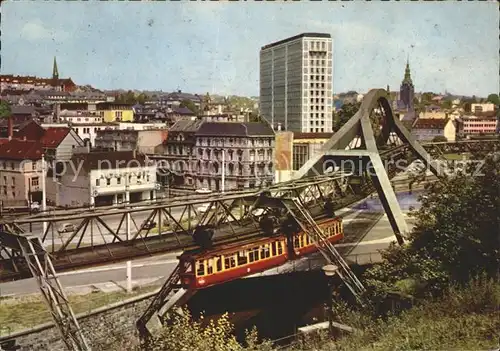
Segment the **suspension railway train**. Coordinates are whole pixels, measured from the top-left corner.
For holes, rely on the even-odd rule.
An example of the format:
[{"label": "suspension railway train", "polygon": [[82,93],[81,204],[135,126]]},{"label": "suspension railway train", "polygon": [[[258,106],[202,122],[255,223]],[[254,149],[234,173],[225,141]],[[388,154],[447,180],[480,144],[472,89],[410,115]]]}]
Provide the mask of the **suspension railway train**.
[{"label": "suspension railway train", "polygon": [[[293,236],[293,248],[288,243],[287,236],[281,233],[276,236],[219,247],[214,250],[204,251],[196,250],[184,252],[179,258],[181,270],[180,274],[182,287],[186,289],[202,289],[217,284],[240,278],[280,266],[290,260],[318,251],[316,245],[312,242],[307,234],[301,231]],[[317,223],[322,230],[325,238],[332,244],[337,242],[343,238],[343,229],[341,216],[322,220]]]}]

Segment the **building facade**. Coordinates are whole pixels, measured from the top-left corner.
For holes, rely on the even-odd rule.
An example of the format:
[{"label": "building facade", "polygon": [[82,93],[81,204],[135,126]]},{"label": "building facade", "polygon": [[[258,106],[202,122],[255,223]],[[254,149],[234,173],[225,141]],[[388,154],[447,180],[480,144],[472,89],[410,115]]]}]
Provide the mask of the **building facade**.
[{"label": "building facade", "polygon": [[144,155],[129,151],[123,152],[94,152],[74,155],[70,162],[78,166],[70,167],[66,166],[67,171],[55,180],[57,191],[57,202],[59,206],[75,207],[93,205],[108,205],[126,202],[137,202],[156,199],[157,184],[156,179],[156,165],[150,163]]},{"label": "building facade", "polygon": [[463,116],[457,119],[458,124],[458,128],[457,133],[462,138],[466,138],[472,136],[494,134],[497,132],[498,124],[498,120],[493,111],[490,116],[489,113],[483,113],[489,115],[485,116]]},{"label": "building facade", "polygon": [[104,122],[134,122],[134,112],[131,104],[123,104],[107,102],[105,103],[101,103],[97,104],[96,108],[103,118]]},{"label": "building facade", "polygon": [[492,103],[473,103],[475,104],[471,104],[471,112],[475,114],[477,114],[485,112],[490,112],[495,111],[495,105]]},{"label": "building facade", "polygon": [[419,119],[415,123],[411,131],[412,135],[419,141],[424,141],[431,142],[437,137],[444,137],[448,141],[456,141],[456,131],[457,133],[456,123],[450,119]]},{"label": "building facade", "polygon": [[41,202],[41,159],[43,147],[40,142],[14,139],[12,140],[0,140],[0,198],[2,209],[4,210],[10,207],[19,206],[28,206],[31,201]]},{"label": "building facade", "polygon": [[305,33],[264,46],[260,51],[260,113],[272,126],[274,130],[278,130],[279,124],[283,130],[297,132],[332,132],[332,126],[332,55],[332,40],[330,34],[318,33]]},{"label": "building facade", "polygon": [[95,139],[95,148],[110,151],[130,151],[134,150],[146,154],[154,154],[157,147],[163,144],[167,137],[167,129],[146,130],[114,129],[97,130],[97,135]]},{"label": "building facade", "polygon": [[[164,147],[164,155],[155,157],[163,170],[159,173],[168,173],[170,177],[170,184],[175,187],[182,187],[194,190],[204,188],[216,191],[247,188],[272,184],[274,180],[274,155],[275,139],[274,132],[267,124],[246,122],[207,122],[201,119],[187,121],[179,121],[170,129]],[[222,183],[222,174],[224,170],[224,187]]]},{"label": "building facade", "polygon": [[224,190],[260,187],[271,185],[274,180],[274,161],[275,133],[269,126],[263,123],[204,122],[195,133],[196,141],[194,153],[196,160],[196,187],[218,191],[222,190],[222,171],[225,175]]}]

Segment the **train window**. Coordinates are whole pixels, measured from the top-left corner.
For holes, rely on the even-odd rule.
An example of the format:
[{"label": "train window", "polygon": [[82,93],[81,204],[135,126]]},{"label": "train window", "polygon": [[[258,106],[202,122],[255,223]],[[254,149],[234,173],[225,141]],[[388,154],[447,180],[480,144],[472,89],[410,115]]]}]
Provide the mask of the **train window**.
[{"label": "train window", "polygon": [[259,251],[258,247],[255,247],[250,250],[249,251],[249,262],[259,261]]},{"label": "train window", "polygon": [[295,237],[293,241],[294,247],[294,248],[298,248],[299,246],[299,241],[297,237]]},{"label": "train window", "polygon": [[221,257],[217,257],[216,260],[216,268],[218,272],[223,270],[222,264],[222,260]]},{"label": "train window", "polygon": [[278,241],[280,242],[276,242],[276,243],[278,247],[278,255],[282,255],[283,253],[283,241]]},{"label": "train window", "polygon": [[276,247],[278,243],[279,242],[273,242],[272,244],[271,242],[271,247],[272,251],[271,255],[274,256],[276,256],[277,252]]},{"label": "train window", "polygon": [[234,268],[236,265],[235,257],[234,255],[232,256],[225,257],[225,269],[227,269]]},{"label": "train window", "polygon": [[261,246],[261,256],[260,254],[261,259],[268,258],[270,257],[270,252],[269,245],[267,244]]},{"label": "train window", "polygon": [[310,242],[308,234],[304,234],[304,240],[303,238],[304,242],[305,247],[306,246],[310,244]]},{"label": "train window", "polygon": [[197,261],[196,264],[196,274],[197,276],[201,276],[205,275],[205,261]]},{"label": "train window", "polygon": [[238,266],[247,264],[248,263],[247,252],[246,250],[242,251],[239,251],[238,254],[238,260],[237,262]]},{"label": "train window", "polygon": [[214,264],[213,259],[209,259],[207,262],[207,275],[212,274],[213,274],[214,268]]}]

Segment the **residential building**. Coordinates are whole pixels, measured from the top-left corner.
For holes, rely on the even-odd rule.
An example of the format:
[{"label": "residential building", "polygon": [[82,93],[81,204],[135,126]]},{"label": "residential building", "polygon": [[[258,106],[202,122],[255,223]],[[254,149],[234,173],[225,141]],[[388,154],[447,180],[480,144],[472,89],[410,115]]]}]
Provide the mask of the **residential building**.
[{"label": "residential building", "polygon": [[96,152],[75,154],[69,162],[73,167],[66,166],[66,171],[56,179],[49,180],[57,187],[57,202],[59,206],[66,206],[73,207],[93,205],[110,205],[128,201],[135,202],[155,199],[157,187],[156,176],[156,166],[148,161],[145,155],[130,151],[122,151],[120,152]]},{"label": "residential building", "polygon": [[157,147],[163,144],[163,143],[167,138],[168,129],[134,130],[105,129],[97,131],[97,135],[95,139],[95,148],[98,149],[112,151],[130,151],[134,150],[146,154],[154,154]]},{"label": "residential building", "polygon": [[41,202],[42,197],[41,190],[41,158],[43,151],[43,147],[41,141],[12,139],[13,140],[4,139],[0,141],[0,199],[3,209],[15,206],[28,206],[31,201]]},{"label": "residential building", "polygon": [[131,104],[118,103],[110,102],[104,103],[98,103],[96,107],[96,111],[100,112],[105,122],[134,122],[134,112]]},{"label": "residential building", "polygon": [[491,103],[474,103],[472,104],[471,105],[471,113],[476,114],[484,112],[490,112],[495,111],[495,104]]},{"label": "residential building", "polygon": [[206,188],[217,191],[222,190],[222,177],[223,167],[225,170],[225,178],[224,189],[228,190],[232,189],[251,188],[271,185],[274,181],[274,156],[275,134],[268,124],[248,122],[244,123],[222,122],[203,122],[195,133],[196,141],[194,155],[197,161],[196,166],[197,171],[195,184],[197,188]]},{"label": "residential building", "polygon": [[111,123],[99,122],[92,123],[76,121],[75,122],[45,123],[41,125],[45,128],[68,126],[72,128],[76,133],[84,142],[84,144],[92,148],[95,146],[95,140],[98,132],[102,130],[148,130],[165,129],[167,124],[159,123],[143,123],[115,122]]},{"label": "residential building", "polygon": [[179,120],[169,129],[167,138],[163,144],[163,148],[157,150],[156,155],[150,157],[156,160],[159,168],[159,181],[163,184],[168,184],[174,187],[194,187],[197,173],[195,150],[196,142],[196,133],[199,128],[204,122],[198,118],[193,120]]},{"label": "residential building", "polygon": [[424,119],[418,118],[414,124],[411,132],[414,137],[419,141],[425,141],[429,142],[433,141],[437,137],[443,137],[450,141],[456,141],[456,134],[457,130],[456,126],[456,122],[449,119]]},{"label": "residential building", "polygon": [[[179,121],[169,130],[168,137],[164,145],[164,154],[153,156],[161,166],[160,173],[169,173],[171,186],[194,189],[199,188],[205,188],[217,191],[222,191],[222,170],[225,169],[225,176],[224,189],[227,190],[269,185],[274,181],[274,132],[267,124],[247,122],[207,122],[201,119]],[[224,152],[224,168],[222,162]]]},{"label": "residential building", "polygon": [[262,47],[260,51],[260,111],[262,116],[271,123],[274,130],[278,130],[278,125],[282,126],[283,130],[297,132],[332,132],[332,41],[330,34],[318,33],[304,33]]},{"label": "residential building", "polygon": [[63,110],[59,112],[58,121],[62,122],[66,122],[70,124],[96,124],[103,123],[104,118],[102,112],[83,110]]},{"label": "residential building", "polygon": [[442,111],[424,111],[419,113],[419,118],[426,119],[445,119],[449,117],[449,113]]},{"label": "residential building", "polygon": [[31,121],[24,126],[19,131],[14,134],[14,138],[23,140],[34,141],[39,141],[42,145],[44,154],[49,162],[56,161],[66,161],[72,158],[74,148],[79,148],[84,146],[83,140],[77,135],[75,131],[68,127],[54,127],[44,128],[35,121]]}]

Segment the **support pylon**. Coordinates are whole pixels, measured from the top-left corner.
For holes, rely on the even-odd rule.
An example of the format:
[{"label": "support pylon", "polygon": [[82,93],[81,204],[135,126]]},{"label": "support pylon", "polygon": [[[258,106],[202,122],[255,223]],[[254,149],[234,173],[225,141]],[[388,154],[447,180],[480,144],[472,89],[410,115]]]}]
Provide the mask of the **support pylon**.
[{"label": "support pylon", "polygon": [[386,149],[391,141],[397,137],[398,146],[411,150],[437,177],[442,178],[445,174],[439,165],[411,135],[399,120],[394,117],[387,96],[386,89],[373,89],[366,94],[358,111],[329,141],[325,143],[320,151],[306,162],[295,175],[295,179],[314,175],[323,174],[329,169],[344,171],[346,163],[350,164],[349,170],[358,172],[359,176],[364,176],[368,173],[371,181],[377,191],[397,240],[401,245],[404,241],[404,237],[408,230],[407,225],[393,189],[386,169],[388,164],[382,160],[379,149]]}]

